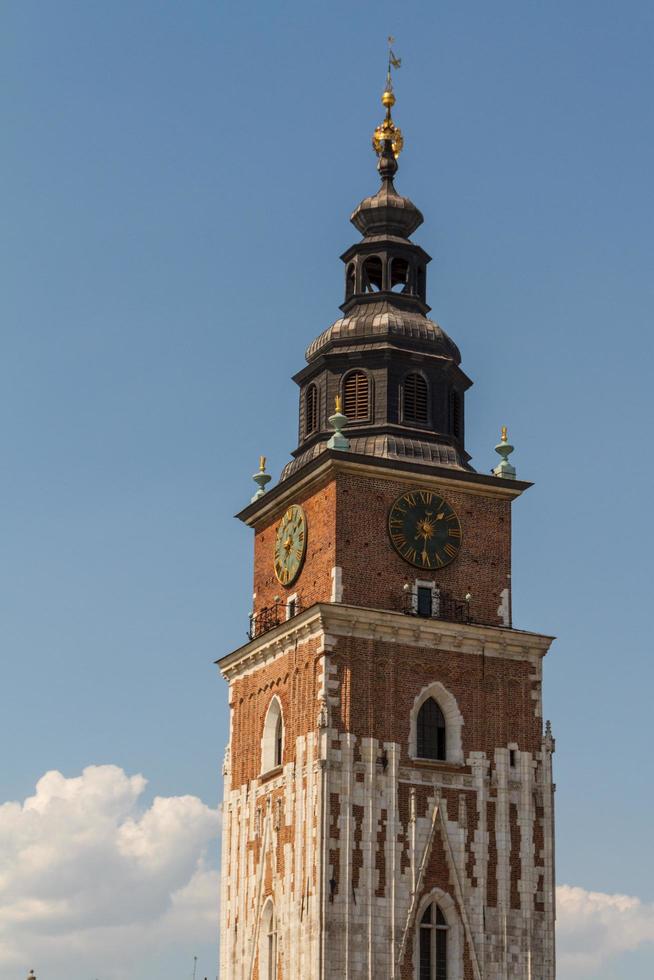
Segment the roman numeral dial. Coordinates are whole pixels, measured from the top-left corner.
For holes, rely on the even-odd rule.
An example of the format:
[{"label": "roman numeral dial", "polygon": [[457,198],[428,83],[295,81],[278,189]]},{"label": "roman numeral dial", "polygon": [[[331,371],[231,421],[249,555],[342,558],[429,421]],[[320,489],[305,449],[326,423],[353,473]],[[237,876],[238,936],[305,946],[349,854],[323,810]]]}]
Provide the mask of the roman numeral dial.
[{"label": "roman numeral dial", "polygon": [[274,572],[279,582],[285,586],[291,585],[299,575],[306,554],[307,534],[307,521],[303,509],[298,505],[291,505],[284,514],[277,528],[274,549]]},{"label": "roman numeral dial", "polygon": [[462,542],[462,532],[458,517],[453,509],[437,491],[419,489],[406,492],[395,501],[390,510],[388,521],[389,535],[394,548],[403,559],[415,567],[432,570],[441,568],[453,561],[459,553]]}]

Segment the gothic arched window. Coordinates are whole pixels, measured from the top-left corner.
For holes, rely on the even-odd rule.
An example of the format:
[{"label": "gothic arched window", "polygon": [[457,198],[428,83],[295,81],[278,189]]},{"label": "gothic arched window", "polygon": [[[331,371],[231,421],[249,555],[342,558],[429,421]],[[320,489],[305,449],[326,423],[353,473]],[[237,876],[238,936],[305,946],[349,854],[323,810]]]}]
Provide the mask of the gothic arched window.
[{"label": "gothic arched window", "polygon": [[311,384],[307,390],[305,396],[305,435],[309,435],[315,431],[318,425],[318,392],[315,384]]},{"label": "gothic arched window", "polygon": [[364,261],[362,269],[362,278],[363,292],[367,293],[381,291],[383,283],[383,271],[382,262],[379,256],[370,256]]},{"label": "gothic arched window", "polygon": [[277,980],[277,926],[274,905],[271,897],[265,904],[262,915],[260,931],[260,953],[259,974],[260,980]]},{"label": "gothic arched window", "polygon": [[402,416],[403,421],[421,424],[427,424],[429,419],[428,402],[428,383],[420,373],[411,373],[405,377],[403,385],[403,393]]},{"label": "gothic arched window", "polygon": [[363,371],[358,370],[350,373],[346,376],[343,385],[343,412],[350,421],[360,421],[368,419],[370,411],[369,384],[368,378]]},{"label": "gothic arched window", "polygon": [[417,719],[417,728],[416,732],[417,740],[416,746],[418,758],[441,760],[446,760],[446,727],[445,720],[442,710],[432,697],[426,699],[420,708]]},{"label": "gothic arched window", "polygon": [[281,765],[283,761],[284,727],[282,709],[278,696],[274,696],[270,703],[264,724],[262,740],[262,757],[261,772],[265,773]]},{"label": "gothic arched window", "polygon": [[437,902],[433,901],[427,907],[420,922],[419,951],[419,967],[418,976],[419,980],[448,980],[447,958],[448,926],[442,911]]}]

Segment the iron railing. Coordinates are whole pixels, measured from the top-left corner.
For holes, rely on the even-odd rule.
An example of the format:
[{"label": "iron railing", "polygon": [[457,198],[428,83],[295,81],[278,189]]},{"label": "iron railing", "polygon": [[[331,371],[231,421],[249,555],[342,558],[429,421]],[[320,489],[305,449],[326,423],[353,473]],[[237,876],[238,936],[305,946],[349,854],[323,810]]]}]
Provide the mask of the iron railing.
[{"label": "iron railing", "polygon": [[255,613],[250,614],[249,621],[248,637],[251,640],[263,634],[299,614],[302,610],[302,606],[296,599],[286,604],[280,602],[272,606],[260,609]]},{"label": "iron railing", "polygon": [[423,590],[416,592],[407,592],[402,595],[401,602],[401,610],[404,614],[452,622],[469,623],[473,621],[471,613],[471,598],[467,597],[463,599],[456,598],[451,593],[439,590],[424,589],[424,594],[420,594]]}]

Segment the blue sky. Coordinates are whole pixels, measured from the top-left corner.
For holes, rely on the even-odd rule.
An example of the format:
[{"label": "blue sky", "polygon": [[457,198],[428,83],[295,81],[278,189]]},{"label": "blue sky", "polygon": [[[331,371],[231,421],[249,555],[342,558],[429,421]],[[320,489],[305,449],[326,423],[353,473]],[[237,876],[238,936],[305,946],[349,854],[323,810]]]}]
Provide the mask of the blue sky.
[{"label": "blue sky", "polygon": [[[342,297],[341,253],[357,236],[347,216],[378,185],[369,135],[380,118],[386,35],[393,32],[401,57],[395,115],[407,140],[396,185],[419,205],[427,220],[415,237],[432,255],[428,284],[432,314],[458,343],[474,385],[467,402],[468,447],[479,470],[491,469],[500,424],[508,423],[519,476],[536,484],[514,507],[514,610],[516,625],[558,635],[546,668],[545,705],[556,735],[558,879],[589,892],[638,898],[642,940],[631,953],[612,946],[590,974],[568,965],[560,976],[651,977],[654,967],[651,744],[651,383],[654,244],[653,7],[645,2],[486,0],[333,3],[97,2],[6,2],[2,5],[0,117],[4,136],[0,396],[3,507],[0,594],[4,672],[0,730],[3,747],[1,800],[25,800],[47,770],[78,778],[85,767],[109,765],[150,780],[126,805],[121,820],[151,807],[154,798],[194,797],[216,808],[227,722],[225,688],[212,663],[244,640],[251,592],[251,534],[231,517],[252,496],[251,474],[262,451],[277,475],[296,442],[297,397],[290,375],[302,366],[304,346],[336,318]],[[162,980],[183,973],[195,949],[211,977],[211,938],[182,932],[156,969]],[[154,946],[114,975],[144,976],[155,964]],[[42,977],[86,977],[78,962],[61,957]],[[202,816],[197,854],[211,852]],[[0,963],[1,980],[21,971]]]}]

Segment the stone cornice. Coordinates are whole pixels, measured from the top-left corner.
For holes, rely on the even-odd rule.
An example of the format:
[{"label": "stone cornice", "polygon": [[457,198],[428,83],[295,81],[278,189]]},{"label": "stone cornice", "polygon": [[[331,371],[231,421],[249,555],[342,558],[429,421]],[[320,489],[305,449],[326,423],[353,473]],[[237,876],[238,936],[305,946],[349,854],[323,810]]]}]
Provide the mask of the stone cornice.
[{"label": "stone cornice", "polygon": [[510,501],[516,498],[533,484],[524,481],[510,480],[475,472],[428,464],[397,461],[385,458],[359,455],[335,450],[326,450],[296,473],[244,508],[236,516],[249,526],[254,527],[264,520],[273,518],[284,510],[288,503],[296,499],[299,493],[338,473],[345,473],[377,479],[399,480],[408,487],[415,486],[443,487],[488,497],[499,497]]},{"label": "stone cornice", "polygon": [[546,635],[501,627],[458,623],[405,615],[398,612],[360,607],[337,603],[329,604],[319,603],[218,660],[217,664],[224,678],[230,681],[287,651],[291,646],[306,642],[314,637],[324,636],[324,646],[332,646],[339,637],[354,637],[384,642],[454,651],[472,655],[538,662],[546,655],[554,638]]}]

